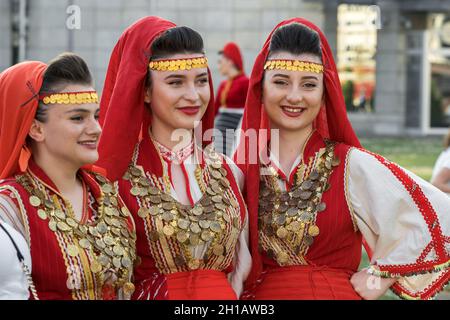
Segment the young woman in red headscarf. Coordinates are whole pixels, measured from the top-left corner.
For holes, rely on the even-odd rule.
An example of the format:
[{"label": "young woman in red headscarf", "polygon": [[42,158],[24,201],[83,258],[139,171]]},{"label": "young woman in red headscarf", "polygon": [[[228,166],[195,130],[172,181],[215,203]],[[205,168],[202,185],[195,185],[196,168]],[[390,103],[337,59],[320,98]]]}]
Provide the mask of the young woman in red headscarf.
[{"label": "young woman in red headscarf", "polygon": [[0,74],[0,186],[0,220],[14,229],[10,234],[17,250],[17,258],[28,256],[16,234],[23,236],[31,252],[32,274],[28,274],[30,268],[24,268],[33,299],[56,299],[73,300],[130,298],[134,288],[131,279],[135,256],[134,225],[129,212],[119,197],[113,185],[100,174],[101,170],[91,165],[98,159],[97,145],[101,131],[98,121],[99,108],[97,94],[94,90],[91,76],[86,64],[79,56],[72,54],[61,54],[48,65],[34,61],[21,63],[7,69]]},{"label": "young woman in red headscarf", "polygon": [[125,31],[114,48],[110,61],[101,103],[101,120],[103,124],[103,132],[100,144],[100,164],[106,168],[111,179],[118,180],[120,193],[135,218],[137,233],[137,248],[139,260],[135,269],[136,299],[236,299],[239,295],[251,262],[246,241],[246,209],[239,187],[243,177],[236,165],[227,163],[225,157],[215,152],[202,138],[211,133],[214,116],[212,83],[203,49],[203,40],[197,32],[187,27],[178,27],[172,23],[157,17],[146,17],[136,22]]},{"label": "young woman in red headscarf", "polygon": [[216,117],[215,122],[215,128],[218,130],[215,141],[215,147],[217,151],[229,155],[233,153],[235,146],[235,130],[239,127],[243,113],[248,88],[249,80],[244,71],[242,55],[240,50],[237,44],[229,41],[219,53],[221,55],[218,62],[219,72],[228,79],[220,83],[215,102]]},{"label": "young woman in red headscarf", "polygon": [[[253,263],[243,298],[251,299],[377,299],[390,287],[403,298],[426,299],[433,297],[449,280],[450,200],[443,193],[412,173],[385,159],[362,148],[348,120],[336,67],[326,38],[316,26],[303,19],[296,18],[280,23],[270,35],[256,61],[252,72],[243,125],[247,131],[235,156],[246,174],[246,194],[250,223],[250,245]],[[358,272],[363,237],[370,253],[370,267]],[[259,145],[252,140],[254,131],[258,129]],[[267,135],[261,129],[273,129]]]}]

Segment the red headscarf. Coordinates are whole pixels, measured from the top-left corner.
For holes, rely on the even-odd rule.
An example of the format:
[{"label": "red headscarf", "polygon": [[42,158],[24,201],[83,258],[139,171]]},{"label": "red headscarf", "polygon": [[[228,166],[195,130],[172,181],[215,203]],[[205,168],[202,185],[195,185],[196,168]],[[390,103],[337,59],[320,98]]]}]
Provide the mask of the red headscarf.
[{"label": "red headscarf", "polygon": [[231,59],[238,69],[239,71],[244,72],[242,55],[241,54],[239,47],[236,43],[232,42],[228,42],[224,47],[221,52],[223,55],[229,59]]},{"label": "red headscarf", "polygon": [[39,100],[39,91],[42,85],[44,72],[48,66],[44,63],[36,61],[30,61],[17,64],[7,69],[0,74],[0,179],[10,177],[21,171],[25,171],[31,154],[26,146],[25,142],[38,107]]},{"label": "red headscarf", "polygon": [[[264,129],[269,128],[268,119],[262,107],[262,81],[264,73],[264,65],[268,57],[271,38],[273,33],[281,26],[293,23],[300,23],[316,31],[320,37],[322,52],[322,59],[324,67],[324,103],[314,123],[314,128],[325,138],[360,148],[360,144],[347,117],[345,104],[336,66],[328,43],[324,35],[319,28],[307,20],[300,18],[293,18],[279,23],[271,32],[256,60],[252,71],[243,119],[243,130],[252,129]],[[247,281],[247,288],[251,288],[256,282],[262,271],[262,260],[258,248],[258,208],[260,173],[259,168],[259,163],[255,164],[247,163],[243,164],[237,163],[244,172],[246,177],[246,194],[249,216],[250,238],[250,247],[253,260],[252,269]],[[239,160],[239,152],[245,152],[245,159],[251,159],[249,152],[252,149],[243,134],[235,159]],[[259,153],[264,144],[258,146]]]},{"label": "red headscarf", "polygon": [[[146,128],[151,124],[151,115],[145,108],[144,101],[145,81],[148,70],[148,65],[151,54],[151,46],[154,40],[166,30],[177,26],[173,23],[158,17],[151,16],[142,18],[126,29],[119,39],[112,53],[106,77],[100,105],[100,122],[103,126],[103,131],[99,146],[100,158],[98,164],[107,170],[108,177],[114,181],[122,177],[130,162],[135,145],[140,140],[140,134],[146,134]],[[202,119],[202,132],[213,127],[214,120],[213,95],[212,79],[208,68],[211,97],[207,110]],[[162,176],[162,165],[154,146],[150,157],[154,160],[149,163],[152,173],[158,176]]]}]

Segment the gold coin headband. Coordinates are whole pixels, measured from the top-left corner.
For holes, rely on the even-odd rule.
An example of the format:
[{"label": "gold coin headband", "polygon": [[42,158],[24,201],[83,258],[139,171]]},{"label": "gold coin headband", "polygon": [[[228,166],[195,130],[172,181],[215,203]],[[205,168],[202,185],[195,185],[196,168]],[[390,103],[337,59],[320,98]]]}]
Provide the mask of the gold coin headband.
[{"label": "gold coin headband", "polygon": [[164,60],[150,61],[149,66],[149,70],[160,71],[171,71],[186,70],[190,70],[196,68],[207,68],[207,57],[201,57],[199,58],[178,59],[168,60]]},{"label": "gold coin headband", "polygon": [[94,103],[98,103],[98,95],[96,91],[86,91],[84,92],[75,92],[55,93],[40,95],[39,99],[45,104],[81,104]]},{"label": "gold coin headband", "polygon": [[267,60],[264,66],[264,70],[280,70],[297,71],[301,71],[319,73],[323,73],[324,69],[323,65],[311,62],[306,61],[294,60]]}]

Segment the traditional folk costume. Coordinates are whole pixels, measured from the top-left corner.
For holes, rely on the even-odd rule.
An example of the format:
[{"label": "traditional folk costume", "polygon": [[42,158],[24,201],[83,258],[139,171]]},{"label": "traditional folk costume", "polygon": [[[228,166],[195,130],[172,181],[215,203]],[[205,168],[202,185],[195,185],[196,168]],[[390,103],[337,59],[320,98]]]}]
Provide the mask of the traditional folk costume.
[{"label": "traditional folk costume", "polygon": [[[227,79],[220,83],[217,94],[214,107],[216,111],[215,128],[220,131],[222,139],[216,139],[216,143],[215,146],[216,150],[225,154],[231,155],[235,142],[235,136],[234,131],[238,128],[244,111],[244,107],[249,83],[249,80],[244,71],[242,55],[238,46],[233,42],[229,42],[224,47],[222,51],[220,51],[225,57],[233,61],[236,67],[239,71],[238,75],[231,79]],[[227,128],[229,130],[233,130],[232,134],[226,132]]]},{"label": "traditional folk costume", "polygon": [[[225,162],[225,158],[210,148],[204,148],[201,143],[193,142],[184,149],[173,152],[150,137],[151,115],[144,105],[144,83],[148,70],[183,70],[186,66],[206,68],[206,59],[181,59],[169,69],[165,61],[149,61],[151,44],[162,33],[176,25],[157,17],[148,17],[140,20],[128,28],[119,40],[112,54],[102,97],[100,119],[103,123],[103,132],[100,144],[100,165],[106,167],[112,180],[118,180],[120,193],[135,219],[137,231],[137,252],[140,262],[135,271],[136,290],[133,299],[235,299],[240,293],[251,262],[246,241],[247,228],[246,209],[239,187],[239,181],[244,181],[238,168]],[[212,128],[214,110],[212,100],[202,120],[202,133]]]},{"label": "traditional folk costume", "polygon": [[[323,66],[308,62],[267,60],[271,36],[267,40],[255,63],[251,78],[243,125],[245,129],[269,128],[267,116],[260,104],[264,69],[305,70],[324,73],[324,105],[314,123],[315,129],[306,142],[303,150],[289,172],[282,172],[277,158],[270,152],[270,139],[261,138],[259,163],[242,165],[246,178],[246,194],[250,223],[250,245],[253,263],[243,297],[247,299],[361,299],[350,282],[351,276],[357,271],[360,262],[362,237],[366,242],[371,261],[370,272],[376,276],[401,278],[390,288],[402,298],[429,299],[439,292],[450,279],[449,263],[450,237],[450,201],[445,194],[412,173],[378,155],[362,149],[346,115],[345,106],[335,64],[326,38],[317,27],[303,19],[296,18],[280,23],[277,27],[292,23],[301,23],[317,31],[321,40]],[[239,149],[248,157],[253,147],[246,140]],[[239,162],[239,152],[235,157]]]},{"label": "traditional folk costume", "polygon": [[130,214],[112,185],[99,173],[100,169],[92,166],[79,170],[78,177],[82,182],[84,190],[84,207],[82,221],[76,221],[72,206],[60,193],[58,189],[46,174],[33,160],[25,142],[40,100],[45,104],[62,103],[93,103],[97,101],[97,94],[93,92],[55,94],[39,96],[46,65],[40,62],[25,62],[9,68],[0,75],[0,116],[1,128],[0,143],[2,147],[2,154],[0,158],[0,190],[0,218],[22,233],[31,251],[32,273],[29,279],[30,288],[33,299],[65,299],[69,300],[130,298],[135,286],[130,282],[135,258],[135,238],[134,225]]}]

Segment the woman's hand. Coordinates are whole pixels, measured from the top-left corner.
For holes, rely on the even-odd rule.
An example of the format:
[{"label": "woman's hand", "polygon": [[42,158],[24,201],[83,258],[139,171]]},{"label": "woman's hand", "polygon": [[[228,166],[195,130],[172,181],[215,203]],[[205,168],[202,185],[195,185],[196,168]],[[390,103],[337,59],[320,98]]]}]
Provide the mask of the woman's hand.
[{"label": "woman's hand", "polygon": [[368,273],[366,268],[354,274],[351,278],[350,281],[354,288],[357,293],[365,300],[375,300],[382,296],[398,279],[396,278],[382,278]]}]

